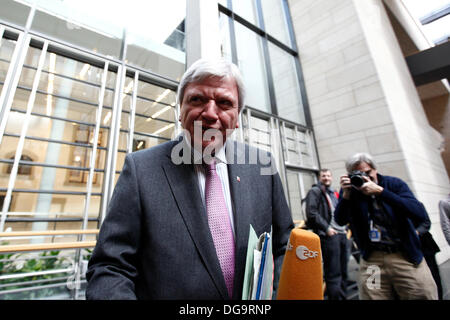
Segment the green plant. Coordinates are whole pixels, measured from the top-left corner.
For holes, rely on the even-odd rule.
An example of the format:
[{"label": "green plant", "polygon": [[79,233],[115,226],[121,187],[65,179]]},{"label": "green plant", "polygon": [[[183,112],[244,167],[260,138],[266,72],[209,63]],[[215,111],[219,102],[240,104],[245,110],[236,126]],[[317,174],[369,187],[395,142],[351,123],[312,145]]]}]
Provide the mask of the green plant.
[{"label": "green plant", "polygon": [[[60,256],[60,251],[45,251],[37,255],[33,255],[17,253],[11,253],[4,255],[0,255],[0,275],[26,273],[30,273],[65,268],[72,263],[68,257]],[[59,273],[55,274],[47,274],[13,278],[0,280],[3,290],[9,290],[23,288],[24,286],[20,284],[21,282],[43,280],[49,280],[66,275],[66,273]],[[47,288],[43,289],[38,292],[32,290],[22,292],[19,294],[8,294],[0,295],[0,299],[33,299],[39,297],[49,297],[61,292],[61,287],[55,288]],[[62,290],[65,290],[64,285]]]}]

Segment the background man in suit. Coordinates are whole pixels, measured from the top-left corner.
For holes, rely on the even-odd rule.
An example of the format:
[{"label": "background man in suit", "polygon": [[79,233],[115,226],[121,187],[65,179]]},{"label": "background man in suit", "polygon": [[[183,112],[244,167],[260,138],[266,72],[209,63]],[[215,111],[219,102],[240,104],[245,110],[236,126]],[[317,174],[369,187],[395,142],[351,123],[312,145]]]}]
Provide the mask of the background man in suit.
[{"label": "background man in suit", "polygon": [[[86,295],[89,299],[241,299],[249,230],[250,223],[258,235],[266,231],[273,230],[272,238],[275,269],[274,287],[276,287],[286,246],[293,224],[278,174],[264,174],[264,169],[273,166],[273,158],[251,147],[226,139],[238,125],[238,115],[244,104],[244,88],[240,73],[236,66],[224,60],[215,61],[199,60],[186,71],[180,82],[177,97],[181,112],[180,119],[185,133],[175,141],[171,141],[146,150],[128,154],[120,177],[117,183],[90,262],[87,274],[88,284]],[[248,163],[256,154],[265,156],[256,159],[255,163]]]},{"label": "background man in suit", "polygon": [[345,226],[341,226],[336,223],[334,217],[334,211],[338,201],[335,192],[331,187],[332,181],[332,175],[330,169],[322,168],[319,173],[319,183],[313,186],[309,191],[306,197],[306,210],[308,227],[312,228],[315,233],[319,235],[320,239],[323,261],[324,263],[323,268],[326,285],[327,296],[329,300],[346,300],[346,295],[347,268],[349,255],[348,251],[349,244],[346,235],[347,230]]}]

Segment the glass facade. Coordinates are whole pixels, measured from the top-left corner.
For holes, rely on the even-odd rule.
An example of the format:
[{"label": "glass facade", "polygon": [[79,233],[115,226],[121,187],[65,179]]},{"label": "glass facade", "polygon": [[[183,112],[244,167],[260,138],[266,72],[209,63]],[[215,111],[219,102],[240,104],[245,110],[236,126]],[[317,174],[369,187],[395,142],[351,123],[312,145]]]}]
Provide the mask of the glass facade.
[{"label": "glass facade", "polygon": [[242,114],[240,139],[249,144],[271,152],[274,156],[291,209],[294,221],[306,220],[301,203],[307,192],[316,181],[316,173],[319,167],[311,121],[309,120],[304,88],[301,84],[299,75],[301,71],[292,30],[287,2],[283,0],[262,0],[234,1],[219,1],[219,17],[221,37],[221,51],[223,57],[236,63],[241,68],[247,92],[244,110]]},{"label": "glass facade", "polygon": [[289,16],[287,3],[283,0],[250,0],[246,1],[228,1],[226,5],[219,5],[222,47],[222,55],[237,64],[241,69],[248,94],[246,105],[253,108],[276,115],[282,118],[290,120],[305,126],[312,126],[305,115],[307,107],[303,105],[302,95],[305,96],[305,91],[300,84],[300,72],[296,48]]},{"label": "glass facade", "polygon": [[263,58],[263,49],[261,39],[256,33],[239,23],[235,23],[235,31],[238,63],[237,64],[241,70],[247,92],[245,104],[266,112],[271,112],[270,107],[270,100],[265,65]]},{"label": "glass facade", "polygon": [[30,6],[26,4],[13,0],[2,0],[2,11],[1,18],[10,24],[19,26],[24,27],[27,21],[30,11]]},{"label": "glass facade", "polygon": [[301,124],[306,126],[306,122],[302,100],[301,93],[298,80],[295,63],[295,57],[271,43],[269,43],[268,48],[271,61],[271,69],[276,103],[279,116]]},{"label": "glass facade", "polygon": [[[127,153],[151,147],[171,139],[176,134],[178,113],[175,104],[177,82],[185,70],[185,52],[184,35],[185,1],[167,1],[177,6],[177,14],[168,15],[167,8],[153,5],[153,14],[165,16],[165,20],[158,19],[161,27],[152,34],[122,20],[122,25],[114,20],[114,12],[120,12],[120,7],[110,8],[105,1],[94,1],[88,11],[80,5],[80,1],[49,1],[32,1],[3,1],[0,16],[0,111],[0,224],[0,264],[0,299],[59,298],[83,298],[85,284],[84,271],[111,193],[120,173]],[[149,10],[149,4],[142,3],[141,11]],[[47,250],[36,250],[37,246],[44,246]],[[133,9],[139,9],[140,1]],[[136,12],[127,12],[135,17]]]},{"label": "glass facade", "polygon": [[[155,3],[132,0],[133,4],[111,6],[104,0],[91,1],[89,11],[77,0],[4,0],[0,14],[0,215],[0,299],[28,299],[32,298],[83,299],[86,282],[84,272],[115,184],[119,176],[127,153],[152,147],[171,139],[179,132],[178,107],[175,103],[176,88],[185,68],[185,0],[174,0]],[[308,119],[303,89],[299,80],[300,70],[285,0],[217,1],[222,55],[240,66],[247,89],[246,105],[240,116],[241,128],[234,133],[237,139],[273,153],[295,221],[303,219],[301,200],[314,181],[318,165],[311,124]],[[47,246],[45,250],[37,250],[38,246]]]}]

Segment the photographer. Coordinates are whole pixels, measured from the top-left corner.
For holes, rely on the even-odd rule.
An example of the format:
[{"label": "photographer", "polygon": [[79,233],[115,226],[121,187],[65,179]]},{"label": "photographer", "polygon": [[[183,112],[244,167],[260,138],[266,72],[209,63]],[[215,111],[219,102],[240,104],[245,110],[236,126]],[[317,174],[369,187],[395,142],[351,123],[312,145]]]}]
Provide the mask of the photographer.
[{"label": "photographer", "polygon": [[398,178],[378,174],[376,166],[370,155],[362,153],[358,153],[348,159],[346,163],[347,174],[340,177],[341,193],[335,212],[335,219],[338,224],[343,225],[349,223],[356,242],[361,251],[362,258],[360,263],[359,282],[359,293],[361,299],[393,299],[396,295],[401,299],[437,299],[437,291],[435,283],[421,251],[419,238],[414,227],[424,222],[428,217],[423,205],[414,196],[405,182]]}]

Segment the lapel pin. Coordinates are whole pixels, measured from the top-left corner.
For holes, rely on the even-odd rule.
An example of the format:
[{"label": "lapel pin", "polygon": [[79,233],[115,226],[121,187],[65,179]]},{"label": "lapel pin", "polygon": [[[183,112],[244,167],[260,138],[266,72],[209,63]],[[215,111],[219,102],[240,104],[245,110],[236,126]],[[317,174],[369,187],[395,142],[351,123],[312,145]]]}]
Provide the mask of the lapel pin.
[{"label": "lapel pin", "polygon": [[239,183],[240,181],[240,177],[238,175],[236,178]]}]

